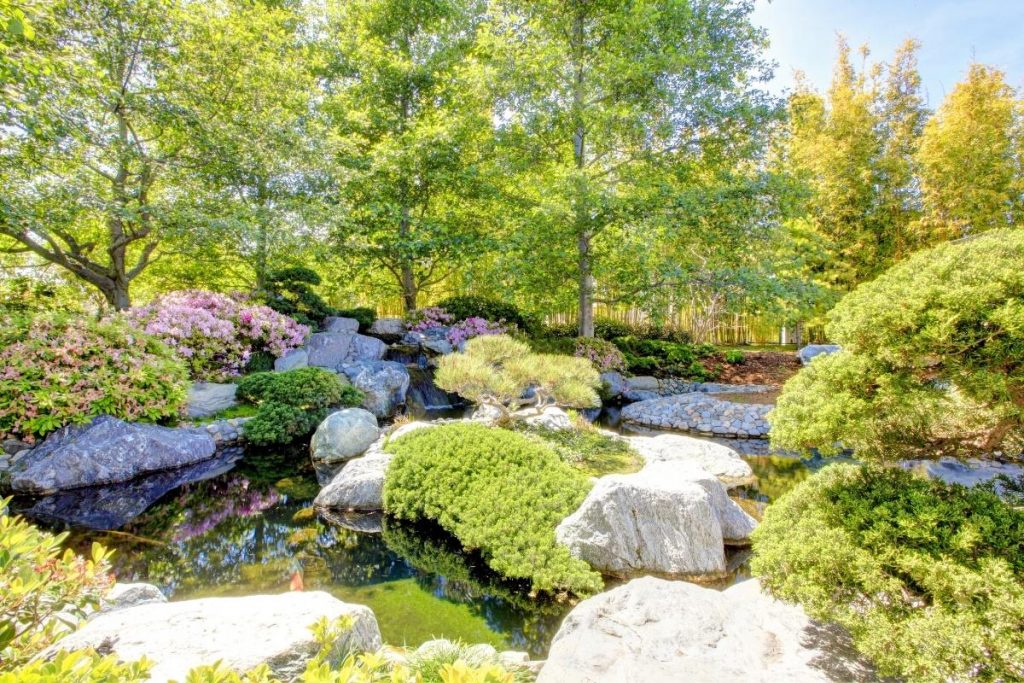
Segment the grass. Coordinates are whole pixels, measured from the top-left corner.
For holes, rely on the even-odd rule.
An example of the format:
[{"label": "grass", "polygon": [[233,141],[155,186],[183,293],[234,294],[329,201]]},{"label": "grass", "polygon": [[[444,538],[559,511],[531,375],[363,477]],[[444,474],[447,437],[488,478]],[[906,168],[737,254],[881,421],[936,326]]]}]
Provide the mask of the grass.
[{"label": "grass", "polygon": [[629,446],[628,442],[602,432],[581,418],[574,419],[575,428],[568,430],[555,430],[518,423],[514,426],[515,430],[541,439],[554,449],[563,460],[587,476],[600,477],[609,474],[637,472],[643,467],[643,461],[640,455]]},{"label": "grass", "polygon": [[246,403],[241,403],[218,412],[208,417],[193,421],[197,424],[208,424],[219,420],[223,420],[255,416],[258,410],[257,406]]}]

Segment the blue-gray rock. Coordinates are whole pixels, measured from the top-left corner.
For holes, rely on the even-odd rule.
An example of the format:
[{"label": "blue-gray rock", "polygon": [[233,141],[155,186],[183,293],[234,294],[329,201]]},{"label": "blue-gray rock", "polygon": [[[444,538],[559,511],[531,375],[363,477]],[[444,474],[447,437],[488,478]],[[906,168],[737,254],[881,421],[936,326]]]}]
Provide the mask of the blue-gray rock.
[{"label": "blue-gray rock", "polygon": [[321,332],[311,335],[307,343],[308,361],[309,366],[321,367],[337,371],[343,364],[348,363],[369,360],[377,360],[382,359],[386,351],[386,345],[379,339],[358,334],[346,333]]},{"label": "blue-gray rock", "polygon": [[798,357],[802,365],[806,365],[810,363],[813,358],[825,354],[831,354],[840,351],[841,347],[837,345],[820,345],[812,344],[803,347],[798,352]]},{"label": "blue-gray rock", "polygon": [[328,316],[324,322],[324,331],[330,333],[341,333],[356,334],[359,330],[359,321],[353,318]]},{"label": "blue-gray rock", "polygon": [[450,328],[441,326],[427,329],[423,331],[409,332],[401,339],[404,344],[417,344],[424,350],[439,355],[446,355],[452,353],[454,349],[448,338]]},{"label": "blue-gray rock", "polygon": [[406,323],[400,318],[379,318],[374,321],[367,332],[367,334],[380,338],[385,341],[391,343],[399,341],[407,331]]},{"label": "blue-gray rock", "polygon": [[216,450],[213,438],[201,429],[169,428],[146,424],[130,423],[108,416],[99,416],[87,424],[64,427],[48,436],[45,441],[15,463],[11,471],[11,487],[21,493],[47,494],[62,490],[128,481],[144,474],[186,466],[211,458]]},{"label": "blue-gray rock", "polygon": [[365,396],[363,407],[379,418],[387,418],[404,404],[410,381],[410,374],[404,365],[391,361],[362,361],[342,365],[339,370],[349,379],[353,386],[361,390]]},{"label": "blue-gray rock", "polygon": [[194,419],[208,417],[228,408],[235,406],[238,402],[236,398],[237,384],[227,383],[195,382],[190,388],[187,400],[187,416]]},{"label": "blue-gray rock", "polygon": [[379,430],[376,417],[366,410],[359,408],[348,408],[330,414],[320,423],[310,442],[311,455],[314,461],[332,464],[349,460],[363,454],[378,438]]},{"label": "blue-gray rock", "polygon": [[625,394],[628,389],[627,381],[619,372],[605,372],[600,374],[600,379],[605,388],[608,398],[613,399],[621,398]]},{"label": "blue-gray rock", "polygon": [[289,351],[283,356],[274,360],[274,372],[286,372],[290,370],[308,367],[308,351],[304,348],[297,348]]}]

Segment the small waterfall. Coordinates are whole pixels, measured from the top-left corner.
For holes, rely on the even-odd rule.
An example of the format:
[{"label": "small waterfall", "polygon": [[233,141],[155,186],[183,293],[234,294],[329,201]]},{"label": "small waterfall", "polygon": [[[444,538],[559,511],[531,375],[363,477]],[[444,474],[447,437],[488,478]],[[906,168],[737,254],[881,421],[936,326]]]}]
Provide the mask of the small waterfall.
[{"label": "small waterfall", "polygon": [[417,418],[431,417],[450,416],[464,412],[467,404],[461,397],[444,391],[436,386],[433,379],[434,373],[433,368],[416,365],[407,366],[410,376],[410,383],[406,398],[407,412]]}]

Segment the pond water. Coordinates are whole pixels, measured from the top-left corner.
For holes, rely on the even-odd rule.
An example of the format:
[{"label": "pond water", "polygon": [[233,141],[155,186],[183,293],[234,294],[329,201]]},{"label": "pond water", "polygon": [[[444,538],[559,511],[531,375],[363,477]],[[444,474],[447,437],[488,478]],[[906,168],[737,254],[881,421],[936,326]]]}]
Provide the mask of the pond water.
[{"label": "pond water", "polygon": [[[305,452],[270,453],[234,451],[188,471],[161,474],[127,485],[106,487],[38,500],[15,500],[15,508],[49,527],[70,532],[67,544],[83,551],[95,540],[114,550],[113,567],[120,582],[143,581],[157,585],[173,600],[202,597],[284,592],[300,581],[304,590],[324,590],[347,602],[365,604],[374,610],[386,643],[413,646],[437,637],[489,643],[500,649],[519,649],[542,658],[570,604],[532,599],[526,585],[504,580],[489,571],[479,557],[462,552],[457,542],[438,528],[412,527],[377,517],[322,517],[309,504],[319,489]],[[753,456],[748,459],[758,476],[758,485],[734,492],[743,506],[757,517],[766,505],[808,475],[808,467],[797,459],[775,456]],[[714,585],[722,588],[749,577],[746,549],[729,549],[730,577]]]}]

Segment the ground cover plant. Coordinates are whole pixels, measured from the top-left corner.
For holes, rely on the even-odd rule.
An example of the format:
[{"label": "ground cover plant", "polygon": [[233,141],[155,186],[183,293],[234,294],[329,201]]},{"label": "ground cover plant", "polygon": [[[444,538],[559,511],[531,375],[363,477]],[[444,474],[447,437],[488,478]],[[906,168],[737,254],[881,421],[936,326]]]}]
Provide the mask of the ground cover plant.
[{"label": "ground cover plant", "polygon": [[490,567],[504,577],[529,580],[534,591],[586,595],[601,589],[601,577],[555,542],[554,529],[560,521],[578,507],[590,487],[585,477],[565,463],[552,448],[520,434],[479,424],[461,423],[415,431],[389,443],[386,449],[395,454],[384,487],[384,510],[397,518],[415,522],[422,519],[432,520],[460,540],[465,548],[479,552]]},{"label": "ground cover plant", "polygon": [[177,417],[186,398],[189,374],[180,358],[156,338],[139,332],[123,321],[115,319],[99,321],[82,316],[55,314],[38,314],[33,316],[0,314],[0,436],[32,441],[67,424],[79,424],[104,414],[130,420],[158,421]]},{"label": "ground cover plant", "polygon": [[690,379],[697,381],[705,381],[713,378],[714,373],[706,367],[703,361],[713,356],[715,349],[710,343],[698,345],[640,338],[629,336],[615,337],[613,342],[622,352],[629,372],[639,375],[652,375],[662,377],[676,377]]},{"label": "ground cover plant", "polygon": [[753,538],[755,554],[751,567],[767,590],[781,598],[800,602],[812,617],[841,624],[849,630],[858,649],[870,657],[882,673],[907,680],[938,683],[953,680],[1006,681],[1024,678],[1024,512],[983,488],[966,488],[926,479],[899,468],[833,465],[806,480],[769,507]]},{"label": "ground cover plant", "polygon": [[556,451],[561,459],[589,477],[600,477],[608,474],[629,473],[639,471],[643,465],[643,459],[629,444],[625,439],[612,434],[604,433],[578,415],[573,415],[573,429],[552,429],[521,422],[511,423],[514,430],[540,439]]}]

